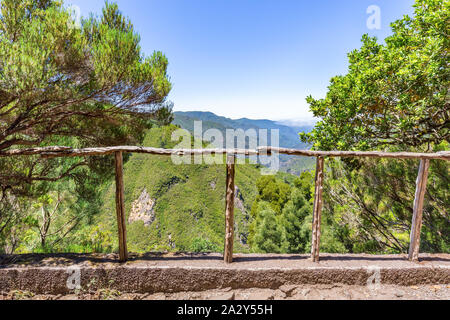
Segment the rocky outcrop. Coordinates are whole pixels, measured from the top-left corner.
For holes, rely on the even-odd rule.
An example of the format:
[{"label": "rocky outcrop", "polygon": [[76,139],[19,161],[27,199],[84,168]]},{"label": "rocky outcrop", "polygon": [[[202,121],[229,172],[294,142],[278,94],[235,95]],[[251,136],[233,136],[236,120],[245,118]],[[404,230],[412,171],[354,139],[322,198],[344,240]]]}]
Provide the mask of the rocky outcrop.
[{"label": "rocky outcrop", "polygon": [[[248,231],[248,226],[249,214],[246,209],[243,196],[238,186],[236,184],[235,186],[235,196],[234,203],[235,207],[239,209],[242,213],[242,216],[240,222],[236,221],[235,222],[235,231],[241,245],[247,245]],[[240,228],[240,224],[243,226],[243,228]]]},{"label": "rocky outcrop", "polygon": [[155,214],[154,210],[155,204],[155,199],[152,200],[145,187],[138,199],[133,202],[128,222],[131,223],[137,221],[143,221],[145,226],[150,226],[155,219]]},{"label": "rocky outcrop", "polygon": [[238,186],[236,184],[235,186],[235,198],[234,203],[235,207],[239,208],[239,209],[242,213],[246,214],[246,209],[244,204],[244,200],[241,192]]}]

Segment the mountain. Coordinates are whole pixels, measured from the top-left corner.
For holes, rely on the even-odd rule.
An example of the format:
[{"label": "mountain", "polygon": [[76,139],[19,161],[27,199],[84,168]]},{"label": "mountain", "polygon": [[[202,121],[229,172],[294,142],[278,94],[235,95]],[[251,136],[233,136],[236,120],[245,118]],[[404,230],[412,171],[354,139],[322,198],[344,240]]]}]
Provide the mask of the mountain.
[{"label": "mountain", "polygon": [[[281,122],[264,119],[256,120],[246,118],[234,119],[219,116],[211,112],[189,111],[191,112],[175,112],[173,123],[193,133],[194,129],[194,121],[202,121],[202,126],[203,132],[213,128],[217,129],[222,132],[224,138],[226,129],[244,129],[242,130],[254,129],[258,131],[260,129],[265,129],[269,130],[274,129],[279,129],[279,146],[282,147],[300,149],[309,149],[310,146],[300,141],[299,136],[299,132],[311,132],[313,125],[306,125],[298,126],[285,124]],[[298,175],[302,171],[313,169],[315,163],[313,158],[303,157],[297,157],[282,155],[280,157],[280,169],[286,172]],[[270,131],[267,145],[271,144],[270,139]],[[224,146],[216,146],[219,147],[226,147]]]},{"label": "mountain", "polygon": [[250,129],[278,129],[280,133],[280,147],[303,149],[309,149],[308,145],[301,142],[298,136],[298,132],[308,132],[312,130],[313,126],[288,126],[276,121],[263,119],[259,120],[244,118],[234,120],[232,119],[216,115],[210,112],[204,112],[194,111],[190,112],[175,112],[173,123],[193,133],[194,121],[203,121],[203,130],[205,131],[211,128],[216,128],[220,130],[229,129],[238,129],[240,128],[245,130]]},{"label": "mountain", "polygon": [[[224,234],[225,182],[225,165],[188,164],[176,165],[171,161],[171,157],[140,154],[133,154],[126,158],[124,166],[125,204],[127,223],[128,247],[131,252],[142,252],[171,250],[178,251],[212,251],[219,252],[223,250]],[[251,206],[255,199],[257,191],[255,183],[261,175],[259,165],[237,164],[236,169],[235,228],[235,250],[248,253],[247,237]],[[103,208],[96,222],[102,230],[106,230],[111,234],[116,234],[115,189],[113,181],[103,187]],[[173,125],[166,127],[155,127],[149,130],[142,146],[152,147],[173,148],[176,143],[171,141],[171,133],[179,127]]]}]

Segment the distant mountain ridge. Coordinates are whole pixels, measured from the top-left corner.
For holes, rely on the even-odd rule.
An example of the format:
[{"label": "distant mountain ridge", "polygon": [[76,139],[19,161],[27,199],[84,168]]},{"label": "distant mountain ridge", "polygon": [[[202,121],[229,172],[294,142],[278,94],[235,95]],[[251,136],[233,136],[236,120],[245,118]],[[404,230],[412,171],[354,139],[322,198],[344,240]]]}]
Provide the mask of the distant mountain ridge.
[{"label": "distant mountain ridge", "polygon": [[250,129],[278,129],[280,133],[280,147],[304,149],[309,149],[310,146],[300,141],[298,134],[300,132],[307,132],[311,131],[313,127],[312,125],[299,126],[292,126],[280,123],[281,122],[265,119],[259,119],[255,120],[246,118],[232,119],[217,115],[211,112],[191,111],[186,112],[174,112],[175,118],[173,123],[193,133],[195,119],[203,121],[203,130],[205,131],[210,128],[216,128],[220,130],[231,129],[236,129],[240,128],[245,130]]},{"label": "distant mountain ridge", "polygon": [[[279,129],[279,147],[302,149],[309,149],[310,145],[303,143],[299,138],[299,132],[309,132],[313,129],[313,125],[296,126],[292,126],[276,121],[265,119],[259,119],[255,120],[246,118],[236,119],[232,119],[217,115],[211,112],[192,111],[186,112],[174,112],[174,119],[173,124],[177,125],[193,134],[194,128],[194,121],[202,121],[202,126],[203,132],[209,129],[213,128],[217,129],[223,133],[225,138],[225,133],[226,129],[244,129],[242,130],[254,129],[258,131],[260,129],[265,129],[269,130],[274,129]],[[303,157],[296,157],[280,155],[280,169],[286,172],[294,174],[298,174],[303,171],[312,169],[314,163],[314,159]],[[270,130],[268,133],[268,144],[271,145],[270,136]]]}]

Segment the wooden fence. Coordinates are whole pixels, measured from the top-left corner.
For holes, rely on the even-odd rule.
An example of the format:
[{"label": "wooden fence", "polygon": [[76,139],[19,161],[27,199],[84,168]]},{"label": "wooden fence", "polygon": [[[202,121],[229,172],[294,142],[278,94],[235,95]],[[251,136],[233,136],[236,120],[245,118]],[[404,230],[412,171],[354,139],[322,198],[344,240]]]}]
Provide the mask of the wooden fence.
[{"label": "wooden fence", "polygon": [[123,153],[142,153],[167,156],[176,155],[222,154],[227,155],[226,162],[226,188],[224,261],[230,264],[233,260],[234,222],[235,165],[236,155],[268,155],[274,153],[301,156],[316,157],[315,193],[314,198],[312,233],[311,257],[314,262],[319,262],[319,255],[321,228],[322,195],[324,176],[324,157],[362,157],[408,159],[420,159],[420,163],[416,186],[416,190],[413,211],[412,226],[410,236],[409,260],[414,261],[418,260],[424,196],[425,194],[430,160],[439,160],[450,161],[450,152],[446,151],[435,153],[385,152],[373,151],[369,152],[349,151],[322,151],[300,150],[284,148],[260,147],[256,150],[238,149],[168,149],[128,146],[75,149],[67,147],[49,147],[11,150],[0,152],[0,157],[10,156],[39,155],[46,158],[63,157],[74,157],[115,154],[116,208],[119,244],[119,259],[123,262],[128,259],[126,236],[126,225],[124,201],[123,162]]}]

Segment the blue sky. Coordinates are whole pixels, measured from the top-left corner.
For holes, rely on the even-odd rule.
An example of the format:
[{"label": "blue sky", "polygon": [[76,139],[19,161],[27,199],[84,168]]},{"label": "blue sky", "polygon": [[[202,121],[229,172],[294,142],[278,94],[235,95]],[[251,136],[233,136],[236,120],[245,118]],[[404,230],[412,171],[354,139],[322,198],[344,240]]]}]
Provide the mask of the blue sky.
[{"label": "blue sky", "polygon": [[[169,73],[174,87],[169,97],[175,104],[175,111],[210,111],[223,116],[234,118],[303,119],[312,119],[305,101],[306,96],[311,95],[316,98],[324,97],[330,78],[339,74],[345,74],[347,69],[347,53],[360,46],[361,36],[365,33],[383,39],[390,34],[389,24],[405,15],[413,13],[413,0],[192,0],[118,0],[118,4],[121,11],[132,20],[136,30],[141,36],[141,46],[145,54],[149,55],[155,50],[163,51],[169,60]],[[92,12],[100,15],[104,0],[66,0],[66,4],[77,5],[83,17]],[[370,15],[366,12],[369,5],[377,5],[381,10],[381,30],[369,30],[366,23]]]}]

